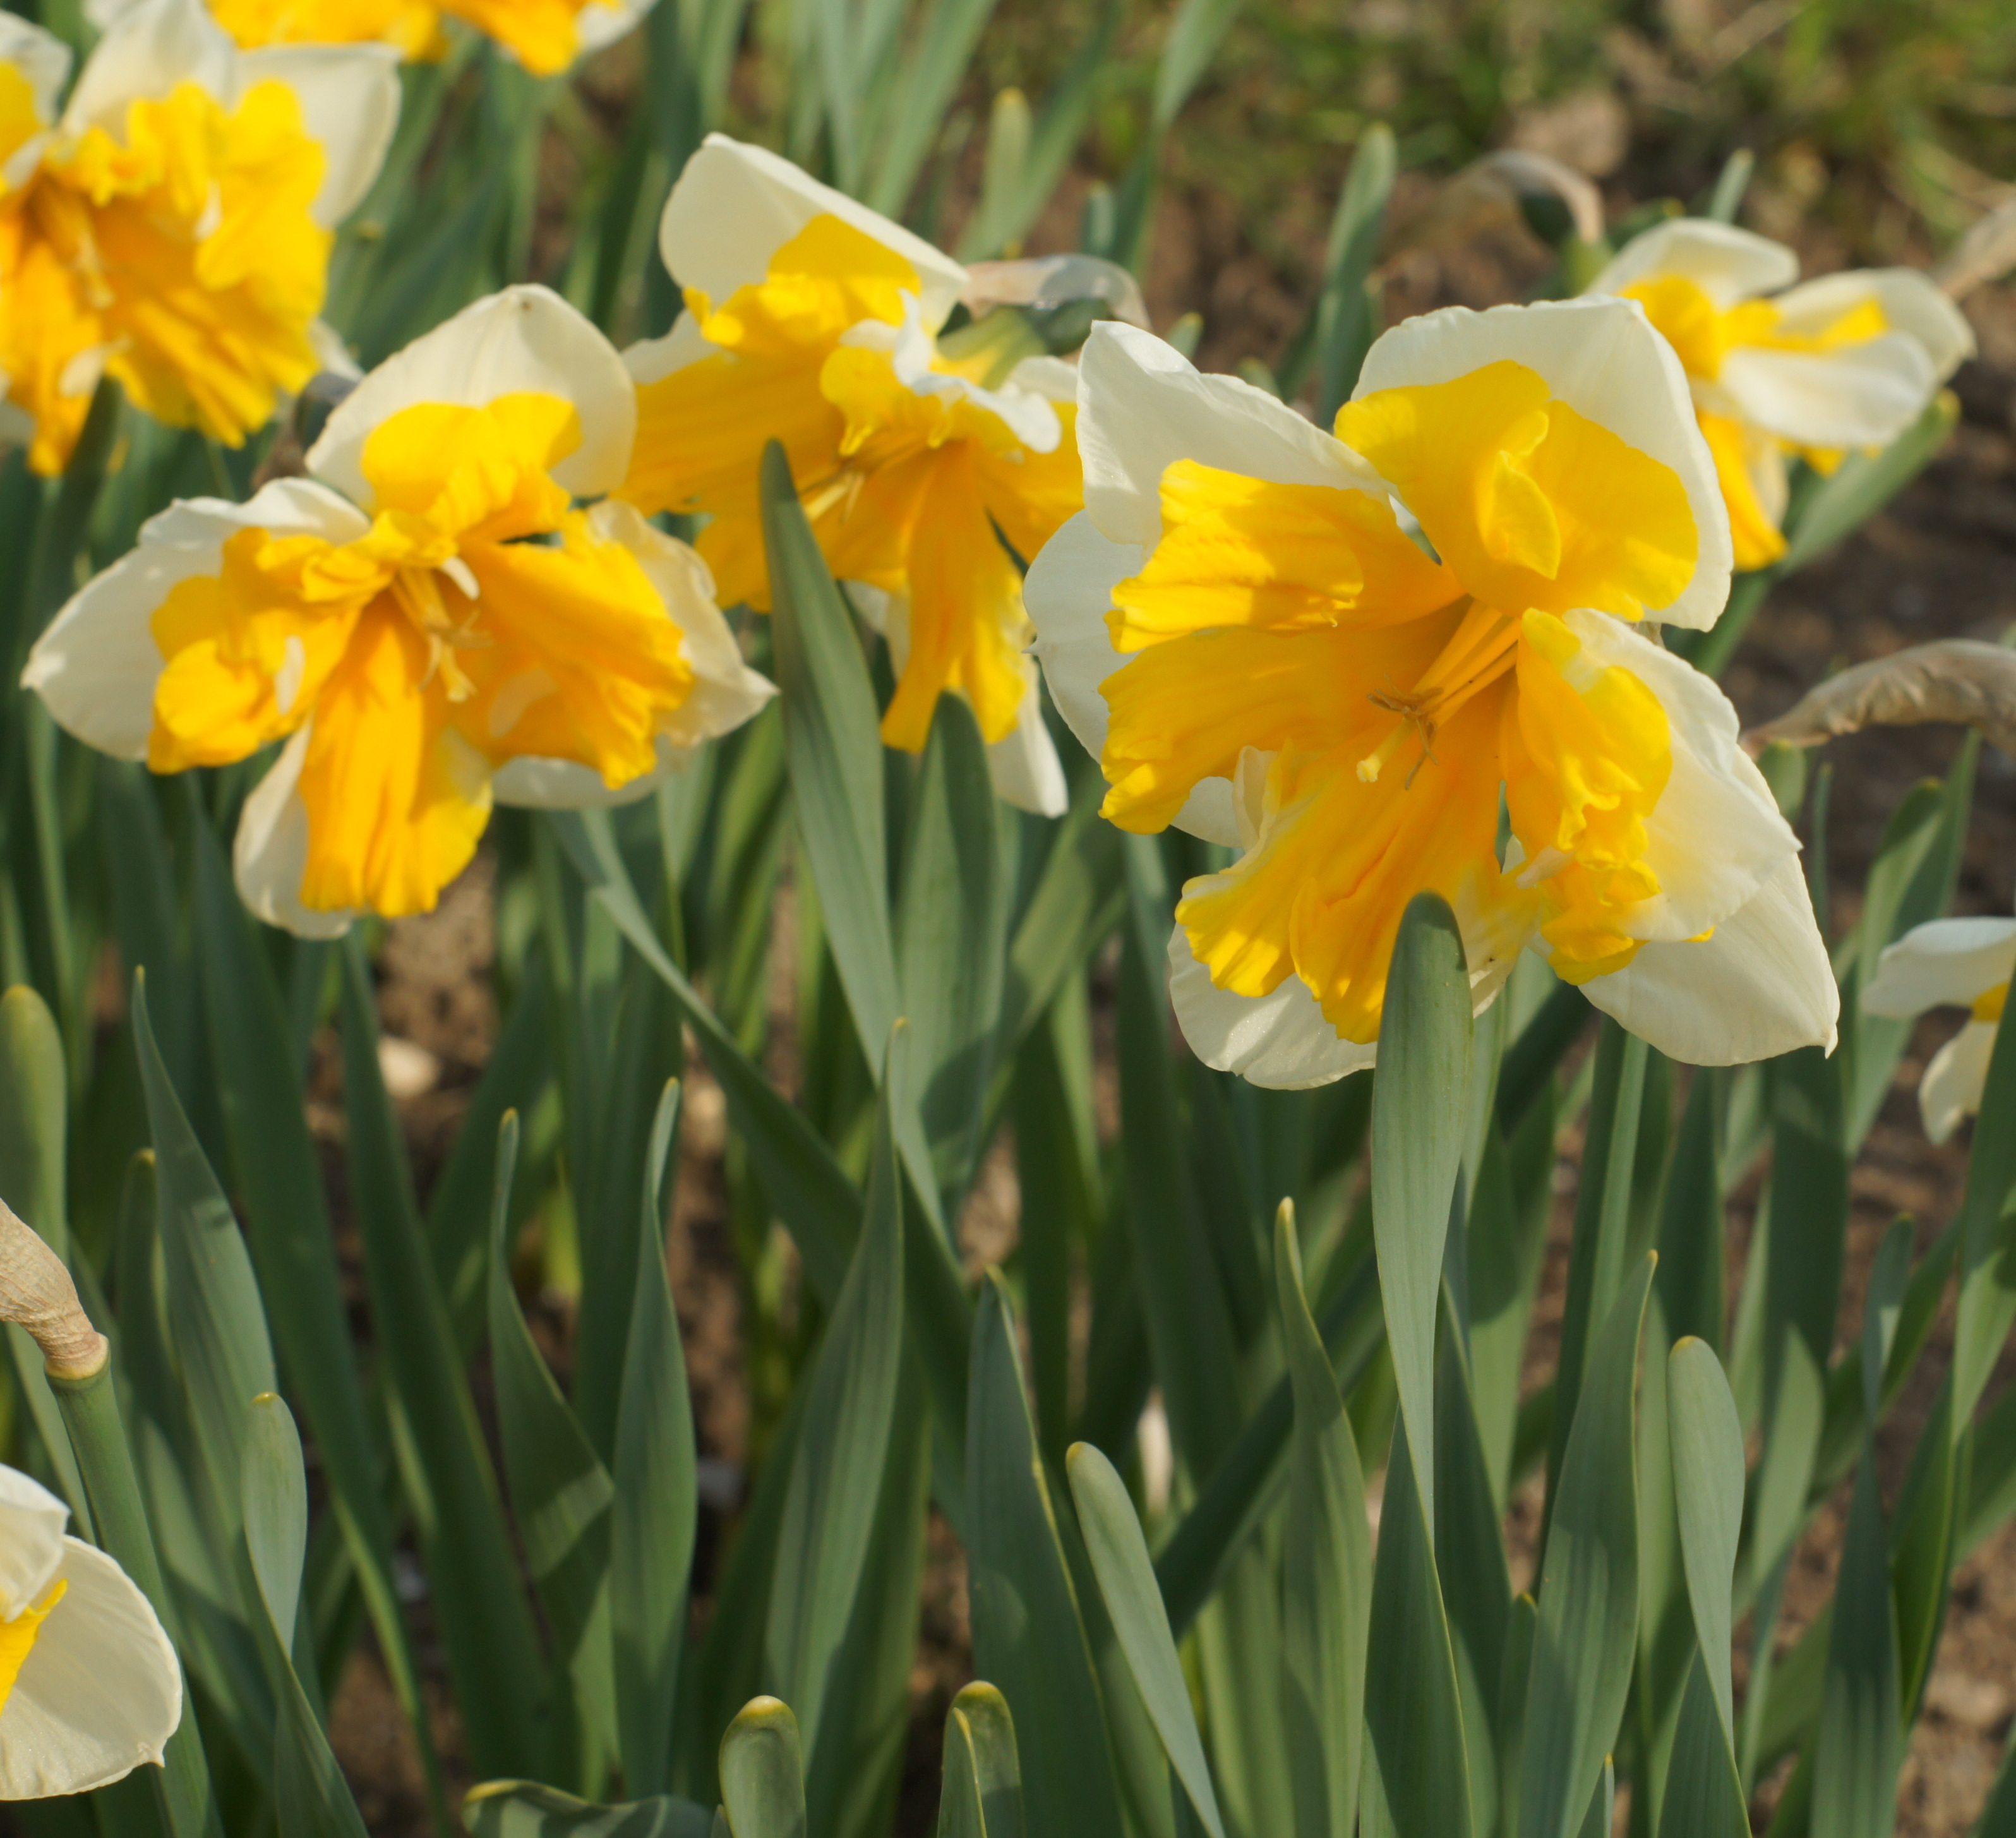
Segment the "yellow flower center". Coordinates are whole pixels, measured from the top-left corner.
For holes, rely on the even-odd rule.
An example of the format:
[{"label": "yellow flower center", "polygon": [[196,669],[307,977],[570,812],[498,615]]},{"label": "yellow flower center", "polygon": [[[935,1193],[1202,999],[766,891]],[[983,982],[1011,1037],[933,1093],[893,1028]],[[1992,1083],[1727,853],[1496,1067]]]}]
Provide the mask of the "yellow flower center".
[{"label": "yellow flower center", "polygon": [[67,1595],[67,1581],[59,1577],[52,1582],[39,1602],[27,1608],[11,1620],[0,1624],[0,1709],[3,1709],[11,1696],[21,1670],[33,1649],[43,1622]]},{"label": "yellow flower center", "polygon": [[[758,506],[757,468],[769,439],[783,441],[808,515],[833,574],[906,598],[908,654],[881,730],[886,744],[916,751],[924,745],[938,694],[950,688],[966,694],[990,743],[1013,731],[1028,680],[1021,654],[1030,639],[1018,569],[1003,541],[1027,561],[1083,501],[1071,403],[1054,405],[1063,435],[1051,452],[1035,451],[995,412],[963,392],[923,393],[898,374],[890,344],[920,280],[909,261],[836,217],[817,217],[772,256],[764,280],[743,287],[718,305],[697,289],[686,301],[715,353],[640,388],[637,454],[622,495],[647,512],[670,509],[710,516],[698,546],[714,571],[722,600],[769,608],[769,590]],[[934,373],[980,382],[963,364],[934,355]]]},{"label": "yellow flower center", "polygon": [[1975,1000],[1971,1006],[1971,1018],[1976,1022],[1998,1023],[2002,1017],[2010,986],[2006,982],[1989,990]]},{"label": "yellow flower center", "polygon": [[[1678,475],[1558,400],[1525,366],[1500,362],[1448,383],[1381,391],[1340,412],[1337,435],[1372,463],[1419,523],[1422,542],[1403,530],[1391,503],[1363,492],[1268,483],[1183,460],[1163,476],[1161,537],[1137,576],[1118,587],[1108,625],[1129,664],[1107,679],[1106,814],[1124,828],[1148,832],[1169,822],[1201,779],[1234,776],[1248,749],[1270,756],[1254,846],[1228,871],[1190,883],[1176,915],[1219,987],[1258,997],[1299,975],[1346,1038],[1377,1039],[1387,964],[1406,900],[1431,888],[1450,899],[1481,950],[1514,951],[1538,928],[1561,974],[1578,981],[1623,967],[1639,948],[1619,922],[1660,888],[1647,861],[1647,822],[1671,771],[1671,738],[1662,705],[1629,670],[1593,661],[1564,615],[1587,608],[1631,620],[1676,598],[1694,573],[1698,532]],[[1501,866],[1498,849],[1501,805],[1517,846]]]},{"label": "yellow flower center", "polygon": [[211,11],[220,25],[241,45],[249,49],[282,43],[337,43],[382,42],[396,45],[410,59],[437,57],[446,49],[440,25],[440,8],[431,0],[211,0]]},{"label": "yellow flower center", "polygon": [[[99,373],[109,370],[137,405],[157,418],[236,446],[270,417],[278,392],[299,391],[318,367],[308,332],[322,304],[331,237],[310,214],[325,173],[322,149],[306,133],[293,92],[272,80],[255,85],[231,112],[196,85],[185,83],[165,99],[132,102],[120,139],[97,127],[54,141],[30,178],[0,200],[0,369],[9,378],[9,398],[35,418],[32,463],[45,474],[60,471],[81,430]],[[23,126],[19,72],[0,85],[0,135],[17,135]]]},{"label": "yellow flower center", "polygon": [[1742,347],[1804,353],[1821,353],[1865,342],[1887,331],[1888,323],[1877,301],[1867,298],[1823,326],[1813,330],[1794,331],[1787,327],[1777,303],[1766,299],[1746,300],[1720,309],[1695,282],[1682,276],[1666,274],[1620,289],[1622,297],[1640,302],[1654,326],[1670,343],[1690,377],[1712,381],[1718,377],[1730,351]]},{"label": "yellow flower center", "polygon": [[380,506],[370,530],[349,542],[248,528],[225,543],[221,575],[179,582],[153,617],[153,632],[167,663],[157,686],[149,763],[158,773],[238,759],[313,721],[299,784],[311,831],[303,903],[321,910],[369,906],[388,916],[426,910],[472,855],[489,811],[488,769],[517,755],[567,759],[592,768],[614,788],[653,769],[659,719],[684,702],[694,680],[676,629],[635,557],[598,534],[549,474],[579,443],[581,430],[571,404],[528,392],[477,409],[423,403],[390,418],[367,441],[361,463]]}]

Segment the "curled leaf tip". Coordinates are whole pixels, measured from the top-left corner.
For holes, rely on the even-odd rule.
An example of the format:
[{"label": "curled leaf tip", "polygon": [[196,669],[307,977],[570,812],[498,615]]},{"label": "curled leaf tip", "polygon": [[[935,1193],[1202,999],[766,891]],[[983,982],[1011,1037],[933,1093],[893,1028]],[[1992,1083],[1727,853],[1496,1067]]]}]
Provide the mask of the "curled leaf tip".
[{"label": "curled leaf tip", "polygon": [[70,1274],[51,1247],[0,1200],[0,1320],[21,1325],[38,1343],[50,1376],[74,1380],[92,1378],[104,1368],[109,1354],[109,1342],[93,1326],[82,1308]]},{"label": "curled leaf tip", "polygon": [[1952,723],[1972,726],[2002,751],[2016,757],[2016,651],[1982,641],[1955,639],[1913,646],[1845,671],[1813,687],[1782,716],[1745,734],[1743,743],[1754,757],[1773,741],[1807,748],[1872,726]]}]

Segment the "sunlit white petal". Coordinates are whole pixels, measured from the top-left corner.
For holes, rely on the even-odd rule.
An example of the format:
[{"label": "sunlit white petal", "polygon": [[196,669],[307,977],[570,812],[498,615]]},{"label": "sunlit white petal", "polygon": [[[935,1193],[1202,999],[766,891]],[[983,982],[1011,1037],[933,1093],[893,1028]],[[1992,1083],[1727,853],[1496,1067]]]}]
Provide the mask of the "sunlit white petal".
[{"label": "sunlit white petal", "polygon": [[54,34],[13,13],[0,13],[0,62],[12,65],[29,84],[34,94],[37,117],[45,126],[54,124],[64,85],[67,82],[74,57],[70,47]]},{"label": "sunlit white petal", "polygon": [[1001,740],[987,746],[987,755],[991,780],[996,794],[1009,804],[1040,816],[1053,817],[1062,815],[1068,805],[1068,789],[1060,759],[1045,723],[1033,667],[1013,729]]},{"label": "sunlit white petal", "polygon": [[636,428],[635,392],[621,357],[589,320],[559,296],[542,286],[518,286],[480,301],[372,371],[333,412],[307,460],[310,472],[366,506],[373,500],[360,466],[365,443],[379,425],[408,407],[426,402],[481,407],[512,393],[544,393],[573,403],[581,420],[582,444],[552,471],[556,481],[578,496],[600,496],[620,485],[627,471]]},{"label": "sunlit white petal", "polygon": [[941,325],[967,284],[963,267],[893,222],[812,178],[791,163],[765,150],[715,132],[688,160],[668,201],[661,225],[661,250],[667,268],[682,287],[698,288],[719,305],[739,287],[764,280],[773,254],[819,216],[833,215],[909,261],[919,273],[924,321],[933,330]]},{"label": "sunlit white petal", "polygon": [[308,908],[299,897],[308,864],[310,838],[308,812],[297,788],[313,726],[311,719],[296,732],[243,805],[233,845],[234,878],[241,898],[255,917],[305,939],[340,938],[362,914],[358,910],[323,910]]},{"label": "sunlit white petal", "polygon": [[1671,1058],[1698,1065],[1732,1065],[1767,1058],[1807,1045],[1833,1050],[1840,998],[1798,860],[1789,856],[1776,868],[1757,894],[1704,942],[1645,945],[1625,969],[1586,983],[1583,992],[1596,1006]]},{"label": "sunlit white petal", "polygon": [[290,45],[255,51],[237,59],[236,99],[261,81],[279,81],[293,92],[300,106],[305,131],[323,150],[325,175],[311,214],[323,228],[335,228],[356,207],[377,177],[398,120],[401,98],[398,50],[389,45],[361,44],[341,45]]},{"label": "sunlit white petal", "polygon": [[1798,258],[1789,247],[1753,232],[1708,219],[1680,218],[1655,225],[1629,241],[1599,273],[1586,291],[1593,294],[1613,294],[1633,283],[1670,274],[1691,281],[1719,308],[1725,309],[1746,298],[1788,287],[1798,276]]},{"label": "sunlit white petal", "polygon": [[223,103],[232,100],[239,52],[200,0],[146,0],[114,22],[85,62],[64,114],[63,127],[74,134],[97,125],[117,136],[123,135],[129,104],[135,99],[164,99],[184,83],[193,83]]},{"label": "sunlit white petal", "polygon": [[1922,412],[1937,383],[1931,359],[1916,338],[1892,331],[1859,343],[1820,352],[1779,351],[1761,346],[1739,346],[1727,355],[1715,384],[1744,418],[1762,429],[1798,445],[1822,448],[1859,448],[1886,445],[1912,423]]},{"label": "sunlit white petal", "polygon": [[2016,919],[1980,917],[1938,920],[1920,924],[1883,951],[1875,975],[1861,993],[1862,1007],[1872,1015],[1906,1019],[1936,1006],[1967,1006],[2016,976]]},{"label": "sunlit white petal", "polygon": [[32,1799],[87,1792],[117,1781],[142,1764],[159,1763],[183,1712],[180,1666],[152,1606],[112,1558],[78,1540],[66,1538],[59,1573],[67,1591],[43,1624],[0,1714],[0,1800]]},{"label": "sunlit white petal", "polygon": [[1964,1118],[1978,1112],[1998,1029],[1996,1023],[1971,1021],[1935,1054],[1921,1077],[1918,1090],[1921,1118],[1927,1136],[1935,1144],[1947,1141]]},{"label": "sunlit white petal", "polygon": [[1793,288],[1773,301],[1787,332],[1818,336],[1866,301],[1874,298],[1888,326],[1912,337],[1928,352],[1935,380],[1943,382],[1976,348],[1973,330],[1957,305],[1929,276],[1917,270],[1894,268],[1849,272],[1820,277]]},{"label": "sunlit white petal", "polygon": [[61,1500],[25,1472],[0,1465],[0,1621],[10,1621],[42,1598],[62,1563],[69,1508]]},{"label": "sunlit white petal", "polygon": [[1302,1089],[1326,1084],[1374,1064],[1377,1047],[1341,1039],[1303,982],[1291,975],[1265,997],[1248,997],[1219,989],[1192,951],[1183,928],[1179,926],[1172,932],[1168,947],[1170,996],[1179,1025],[1191,1049],[1205,1064],[1269,1089]]}]

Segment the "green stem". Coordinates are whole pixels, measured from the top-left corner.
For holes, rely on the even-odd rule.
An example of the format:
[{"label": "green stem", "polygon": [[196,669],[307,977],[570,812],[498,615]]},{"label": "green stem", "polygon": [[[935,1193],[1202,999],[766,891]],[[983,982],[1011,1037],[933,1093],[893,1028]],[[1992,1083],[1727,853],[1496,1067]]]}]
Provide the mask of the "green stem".
[{"label": "green stem", "polygon": [[[109,1358],[95,1373],[81,1379],[49,1375],[92,1504],[99,1544],[128,1573],[167,1623],[171,1616],[163,1576],[121,1415]],[[185,1681],[183,1718],[167,1745],[163,1766],[154,1779],[164,1815],[175,1838],[221,1838],[222,1826]]]},{"label": "green stem", "polygon": [[1714,679],[1720,676],[1778,578],[1778,570],[1769,568],[1737,575],[1723,614],[1712,629],[1704,632],[1675,633],[1669,641],[1672,648],[1692,661],[1703,673]]}]

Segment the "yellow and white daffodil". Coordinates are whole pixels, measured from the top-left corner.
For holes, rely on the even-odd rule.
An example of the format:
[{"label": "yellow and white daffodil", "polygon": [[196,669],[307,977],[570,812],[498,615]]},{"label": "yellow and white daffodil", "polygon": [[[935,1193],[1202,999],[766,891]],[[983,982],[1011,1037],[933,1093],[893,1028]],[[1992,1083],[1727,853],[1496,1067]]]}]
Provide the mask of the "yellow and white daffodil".
[{"label": "yellow and white daffodil", "polygon": [[585,318],[546,289],[521,287],[476,304],[369,374],[332,414],[301,478],[275,481],[243,506],[211,499],[179,502],[145,526],[139,548],[73,598],[35,647],[23,677],[67,730],[101,750],[166,772],[236,761],[284,741],[277,760],[246,804],[234,850],[240,893],[261,917],[305,935],[335,935],[362,911],[391,916],[426,910],[473,853],[494,802],[553,808],[617,803],[644,795],[700,742],[747,720],[774,691],[743,663],[699,557],[607,495],[626,475],[635,422],[635,396],[620,355]]},{"label": "yellow and white daffodil", "polygon": [[885,744],[916,752],[923,747],[941,693],[964,694],[987,743],[996,791],[1011,802],[1050,815],[1064,808],[1065,784],[1040,712],[1017,556],[1027,560],[1082,502],[1073,428],[1075,377],[1064,361],[1000,348],[987,319],[945,343],[937,336],[969,285],[969,271],[913,235],[765,151],[715,135],[690,160],[671,195],[661,225],[661,254],[685,287],[687,309],[668,336],[627,354],[639,390],[640,421],[635,464],[622,495],[643,510],[705,514],[711,520],[697,539],[727,600],[770,605],[757,488],[761,456],[769,439],[781,441],[827,563],[887,636],[898,679],[882,729]]},{"label": "yellow and white daffodil", "polygon": [[1170,943],[1172,999],[1191,1046],[1210,1064],[1275,1087],[1317,1085],[1373,1062],[1391,953],[1408,899],[1433,889],[1459,917],[1480,1011],[1529,945],[1622,1024],[1679,1060],[1730,1064],[1833,1039],[1838,998],[1796,860],[1797,842],[1738,741],[1736,713],[1715,685],[1661,647],[1646,622],[1708,628],[1721,612],[1731,571],[1728,524],[1677,362],[1635,305],[1597,300],[1426,315],[1384,335],[1330,436],[1269,395],[1229,377],[1201,375],[1169,346],[1127,326],[1096,326],[1082,357],[1079,427],[1087,503],[1035,560],[1027,589],[1051,692],[1109,781],[1105,814],[1136,833],[1175,825],[1240,852],[1232,866],[1186,885]]},{"label": "yellow and white daffodil", "polygon": [[1964,1007],[1971,1015],[1967,1024],[1935,1054],[1921,1077],[1918,1092],[1923,1126],[1933,1143],[1946,1142],[1964,1119],[1978,1111],[1996,1036],[2016,965],[2016,919],[1970,917],[1935,921],[1919,925],[1883,952],[1876,975],[1862,995],[1862,1007],[1871,1015],[1903,1019],[1939,1007]]},{"label": "yellow and white daffodil", "polygon": [[38,470],[59,472],[75,443],[99,377],[109,373],[149,415],[235,446],[270,419],[279,395],[299,391],[320,367],[319,326],[334,229],[373,182],[397,121],[400,95],[394,54],[378,46],[302,46],[242,54],[196,0],[144,0],[113,27],[87,60],[65,106],[58,107],[71,60],[61,41],[9,13],[0,16],[0,431],[27,441]]},{"label": "yellow and white daffodil", "polygon": [[1849,449],[1883,448],[1898,438],[1923,413],[1938,387],[1975,348],[1971,330],[1952,301],[1924,274],[1903,268],[1832,274],[1796,286],[1800,263],[1792,250],[1761,236],[1710,219],[1672,219],[1633,239],[1598,275],[1586,291],[1637,300],[1685,367],[1703,433],[1713,454],[1732,525],[1736,565],[1744,571],[1767,566],[1785,552],[1780,528],[1787,496],[1787,460],[1795,454],[1829,471]]},{"label": "yellow and white daffodil", "polygon": [[[220,25],[247,49],[285,44],[383,44],[416,60],[440,58],[447,49],[443,20],[455,17],[499,42],[536,76],[557,76],[578,59],[627,34],[649,10],[654,0],[210,0],[211,11]],[[87,0],[86,15],[102,28],[109,27],[146,0]]]},{"label": "yellow and white daffodil", "polygon": [[144,1764],[158,1764],[182,1715],[180,1665],[151,1604],[116,1562],[99,1549],[65,1533],[69,1508],[27,1474],[0,1465],[0,1800],[29,1800],[88,1792],[117,1781]]}]

